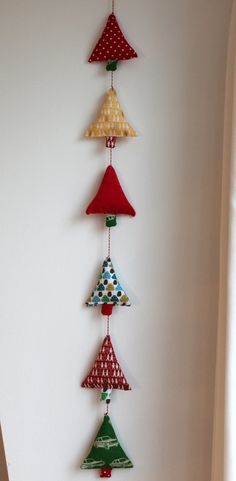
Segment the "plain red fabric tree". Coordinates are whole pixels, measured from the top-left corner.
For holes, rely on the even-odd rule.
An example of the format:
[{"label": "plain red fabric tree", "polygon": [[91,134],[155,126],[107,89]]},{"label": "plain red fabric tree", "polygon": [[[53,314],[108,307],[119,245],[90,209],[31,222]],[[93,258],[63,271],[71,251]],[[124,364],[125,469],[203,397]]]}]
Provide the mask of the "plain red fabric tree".
[{"label": "plain red fabric tree", "polygon": [[109,165],[106,170],[103,178],[97,193],[93,200],[89,205],[86,210],[86,214],[123,214],[133,216],[136,214],[134,209],[128,200],[124,193],[118,178],[115,170],[113,166]]}]

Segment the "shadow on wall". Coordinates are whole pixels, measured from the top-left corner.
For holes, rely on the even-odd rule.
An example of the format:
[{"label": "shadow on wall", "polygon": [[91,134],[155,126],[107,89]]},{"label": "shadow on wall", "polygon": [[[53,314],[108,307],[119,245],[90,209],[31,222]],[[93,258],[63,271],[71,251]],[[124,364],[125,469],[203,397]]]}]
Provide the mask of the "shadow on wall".
[{"label": "shadow on wall", "polygon": [[1,425],[0,426],[0,480],[3,481],[9,481],[8,473],[7,468],[5,453],[4,447],[2,434]]}]

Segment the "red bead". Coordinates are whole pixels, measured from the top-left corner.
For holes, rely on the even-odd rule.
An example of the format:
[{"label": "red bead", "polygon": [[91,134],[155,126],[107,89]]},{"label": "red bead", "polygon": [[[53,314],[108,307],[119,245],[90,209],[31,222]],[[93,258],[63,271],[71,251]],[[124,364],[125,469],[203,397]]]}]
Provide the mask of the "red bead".
[{"label": "red bead", "polygon": [[110,478],[112,474],[112,469],[110,468],[102,468],[101,471],[100,477],[103,478]]},{"label": "red bead", "polygon": [[101,309],[102,314],[106,316],[110,316],[112,314],[113,304],[102,304],[102,311]]}]

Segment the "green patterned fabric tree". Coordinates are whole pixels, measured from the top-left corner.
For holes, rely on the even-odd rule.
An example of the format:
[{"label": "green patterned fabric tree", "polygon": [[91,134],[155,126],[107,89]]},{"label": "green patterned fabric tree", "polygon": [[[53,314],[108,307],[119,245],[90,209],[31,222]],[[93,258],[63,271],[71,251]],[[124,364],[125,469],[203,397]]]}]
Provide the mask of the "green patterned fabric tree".
[{"label": "green patterned fabric tree", "polygon": [[119,468],[132,468],[133,466],[132,462],[131,462],[120,445],[114,430],[109,416],[105,414],[103,422],[98,432],[92,447],[88,455],[83,462],[81,466],[82,469],[96,469],[101,468],[101,473],[100,477],[111,477],[111,473],[112,469]]}]

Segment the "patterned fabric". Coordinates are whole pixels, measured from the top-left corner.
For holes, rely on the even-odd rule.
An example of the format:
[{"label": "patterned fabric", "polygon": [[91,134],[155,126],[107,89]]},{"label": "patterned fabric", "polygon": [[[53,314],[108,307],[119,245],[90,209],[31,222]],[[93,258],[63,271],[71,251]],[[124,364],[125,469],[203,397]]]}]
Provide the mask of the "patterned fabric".
[{"label": "patterned fabric", "polygon": [[99,115],[96,120],[87,130],[85,134],[86,137],[135,137],[137,132],[133,129],[127,121],[119,103],[115,89],[111,88],[107,93]]},{"label": "patterned fabric", "polygon": [[110,148],[115,148],[116,144],[116,137],[112,136],[114,137],[111,136],[109,137],[107,137],[106,140],[106,147],[112,149]]},{"label": "patterned fabric", "polygon": [[107,335],[104,340],[98,355],[94,364],[91,370],[82,383],[82,387],[91,388],[99,388],[105,390],[109,389],[113,389],[130,390],[131,389],[117,360],[115,352],[109,335]]},{"label": "patterned fabric", "polygon": [[106,218],[106,227],[113,227],[117,225],[116,215],[107,215]]},{"label": "patterned fabric", "polygon": [[121,286],[118,280],[110,257],[107,257],[104,261],[95,290],[94,290],[89,298],[86,303],[89,306],[95,306],[105,304],[115,305],[122,306],[130,306],[131,304],[128,297]]},{"label": "patterned fabric", "polygon": [[108,389],[102,389],[101,392],[101,401],[105,401],[109,404],[110,399],[111,401],[112,389],[106,388]]},{"label": "patterned fabric", "polygon": [[135,216],[135,210],[129,202],[124,193],[121,186],[115,170],[113,166],[109,165],[106,170],[99,188],[97,194],[89,205],[86,210],[86,214],[108,214],[112,215],[122,214],[126,215]]},{"label": "patterned fabric", "polygon": [[126,60],[136,58],[137,54],[134,50],[129,44],[125,38],[120,28],[116,18],[114,14],[110,14],[108,18],[107,23],[104,30],[89,59],[89,62],[98,61],[121,60]]},{"label": "patterned fabric", "polygon": [[105,414],[103,422],[98,432],[92,447],[88,455],[83,462],[80,469],[96,469],[100,468],[104,469],[127,468],[132,468],[133,464],[132,463],[120,445],[115,432],[111,423],[110,417]]}]

